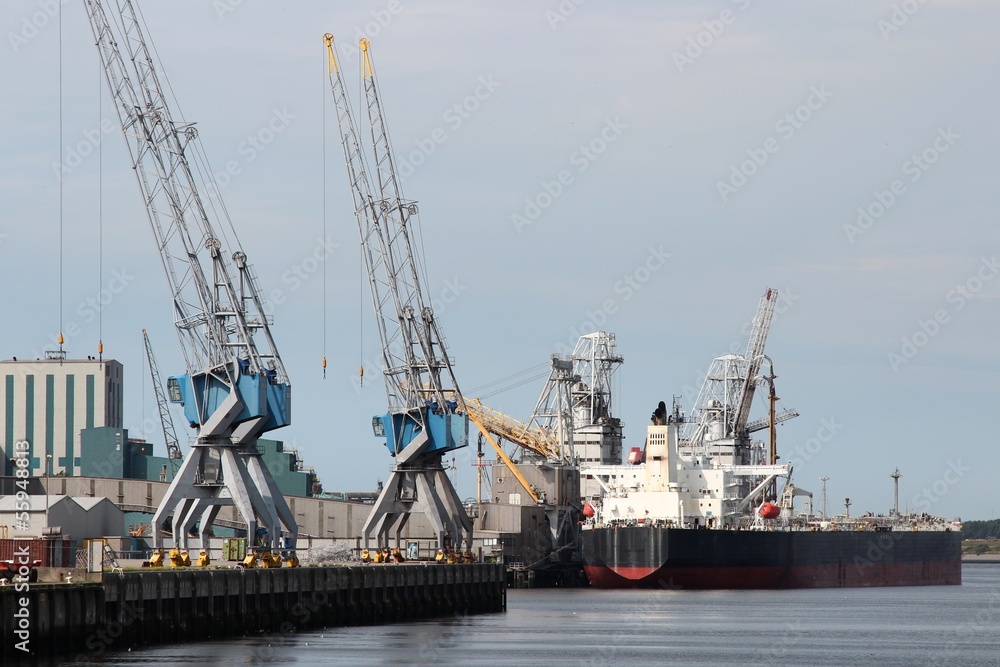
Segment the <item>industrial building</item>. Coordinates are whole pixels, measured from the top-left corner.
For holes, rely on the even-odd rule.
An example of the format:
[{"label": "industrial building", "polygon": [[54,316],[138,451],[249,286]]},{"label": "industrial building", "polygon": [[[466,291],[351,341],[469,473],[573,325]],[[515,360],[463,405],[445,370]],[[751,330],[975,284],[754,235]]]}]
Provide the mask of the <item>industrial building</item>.
[{"label": "industrial building", "polygon": [[[84,496],[72,497],[68,495],[33,495],[22,501],[13,496],[0,496],[0,526],[7,537],[36,537],[44,534],[59,535],[66,539],[72,538],[76,543],[85,539],[109,537],[122,537],[126,534],[124,514],[109,498]],[[26,510],[27,522],[21,525],[18,519]],[[29,505],[27,510],[23,509],[25,501]]]},{"label": "industrial building", "polygon": [[29,361],[15,359],[0,361],[0,423],[2,427],[0,446],[3,456],[4,474],[12,475],[15,442],[24,441],[28,443],[29,474],[34,476],[79,474],[82,458],[81,431],[101,427],[121,428],[123,419],[123,366],[116,360],[68,360],[54,353],[51,358]]},{"label": "industrial building", "polygon": [[[81,436],[82,448],[78,475],[89,477],[142,480],[168,482],[173,480],[173,470],[167,457],[153,455],[153,444],[145,440],[130,438],[126,428],[106,428],[85,429]],[[295,450],[286,451],[282,441],[266,439],[260,439],[257,444],[263,463],[269,470],[283,495],[310,496],[319,491],[321,487],[314,470],[304,466]]]}]

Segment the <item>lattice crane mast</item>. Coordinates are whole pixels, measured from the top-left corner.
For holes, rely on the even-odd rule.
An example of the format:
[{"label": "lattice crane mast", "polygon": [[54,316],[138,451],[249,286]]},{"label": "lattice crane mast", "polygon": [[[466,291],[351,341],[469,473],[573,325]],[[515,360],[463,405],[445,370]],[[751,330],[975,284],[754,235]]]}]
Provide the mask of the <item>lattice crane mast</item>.
[{"label": "lattice crane mast", "polygon": [[396,464],[364,526],[363,533],[366,546],[372,538],[385,547],[393,534],[398,547],[401,532],[413,511],[423,511],[436,532],[439,545],[464,543],[471,550],[472,525],[440,461],[445,453],[468,445],[468,415],[433,311],[422,293],[419,266],[411,238],[410,226],[417,222],[417,202],[402,197],[367,39],[361,39],[361,64],[375,178],[369,176],[338,64],[332,35],[326,34],[325,39],[329,77],[382,350],[388,412],[373,419],[375,434],[383,437]]},{"label": "lattice crane mast", "polygon": [[[759,372],[767,337],[778,297],[777,290],[768,288],[761,299],[756,313],[750,325],[744,355],[730,354],[715,358],[709,368],[704,382],[691,411],[692,417],[685,425],[683,440],[698,450],[710,442],[732,439],[739,445],[741,457],[749,456],[749,434],[772,424],[770,415],[762,424],[760,420],[747,422],[756,386],[761,379]],[[774,415],[774,423],[786,420],[798,415],[794,410],[787,410],[779,415]]]},{"label": "lattice crane mast", "polygon": [[180,461],[183,457],[180,449],[179,442],[170,412],[168,402],[163,387],[155,358],[149,338],[145,329],[143,329],[143,339],[156,400],[168,458],[172,473],[172,477],[176,475],[179,469]]},{"label": "lattice crane mast", "polygon": [[169,400],[183,405],[186,417],[198,436],[155,513],[153,523],[153,548],[159,548],[161,528],[172,513],[175,546],[186,549],[189,532],[198,521],[202,548],[206,548],[209,528],[222,506],[235,505],[250,540],[255,540],[258,525],[266,529],[269,548],[280,549],[282,532],[291,537],[293,549],[298,527],[266,466],[262,466],[256,444],[259,435],[290,423],[290,384],[269,328],[256,277],[231,229],[233,244],[226,243],[211,221],[197,187],[189,156],[195,160],[200,149],[194,124],[175,122],[163,93],[167,89],[157,73],[143,21],[132,0],[119,0],[113,24],[100,0],[85,0],[88,16],[147,211],[148,218],[173,297],[175,324],[186,364],[185,374],[168,378]]},{"label": "lattice crane mast", "polygon": [[573,416],[572,389],[574,385],[580,382],[580,376],[574,373],[574,365],[572,359],[564,359],[557,355],[552,355],[550,362],[550,375],[543,388],[528,424],[543,433],[556,442],[556,455],[552,460],[568,463],[574,463],[575,455],[573,433]]},{"label": "lattice crane mast", "polygon": [[744,357],[747,367],[746,373],[732,423],[730,427],[730,437],[737,437],[745,431],[758,378],[758,373],[764,352],[766,340],[769,330],[777,300],[778,294],[777,290],[768,288],[762,297],[756,314],[753,320]]}]

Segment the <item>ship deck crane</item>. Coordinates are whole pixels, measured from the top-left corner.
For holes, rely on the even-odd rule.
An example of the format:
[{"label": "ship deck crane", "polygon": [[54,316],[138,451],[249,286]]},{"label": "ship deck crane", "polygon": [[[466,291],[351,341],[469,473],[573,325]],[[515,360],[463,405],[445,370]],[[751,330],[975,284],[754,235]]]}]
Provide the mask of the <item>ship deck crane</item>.
[{"label": "ship deck crane", "polygon": [[144,22],[132,0],[119,0],[113,23],[100,0],[85,0],[86,10],[147,211],[148,219],[172,294],[175,325],[186,363],[185,374],[168,378],[169,401],[183,404],[186,418],[196,431],[195,441],[153,517],[153,549],[159,549],[161,528],[172,514],[174,544],[186,549],[189,533],[198,522],[201,547],[206,548],[211,523],[223,506],[235,505],[250,540],[256,538],[258,525],[266,529],[270,549],[281,549],[283,533],[295,543],[298,526],[267,468],[262,465],[256,443],[260,434],[290,423],[290,384],[273,339],[255,275],[230,225],[232,244],[224,243],[203,203],[191,164],[199,155],[198,132],[193,124],[174,121],[164,93],[168,89],[157,73]]},{"label": "ship deck crane", "polygon": [[393,536],[398,547],[401,531],[414,511],[422,511],[433,527],[439,547],[463,543],[471,550],[472,524],[440,461],[445,453],[468,445],[468,415],[437,321],[420,285],[423,281],[411,237],[411,226],[417,223],[418,203],[402,197],[367,38],[360,41],[361,69],[373,159],[373,176],[366,167],[330,33],[325,36],[328,77],[334,102],[382,351],[388,412],[373,419],[374,434],[383,437],[396,463],[362,530],[366,547],[374,537],[379,547],[386,546]]},{"label": "ship deck crane", "polygon": [[[612,395],[610,380],[615,370],[623,361],[623,357],[615,352],[615,334],[599,331],[581,336],[568,359],[554,354],[549,363],[550,371],[529,422],[525,423],[484,405],[477,399],[466,398],[465,403],[472,421],[498,453],[500,458],[534,502],[541,503],[540,496],[506,455],[491,435],[504,439],[521,448],[528,457],[538,459],[538,464],[575,464],[580,458],[581,450],[592,457],[597,453],[602,462],[621,462],[620,421],[612,416]],[[600,437],[593,446],[595,429]],[[606,432],[612,437],[605,439]]]},{"label": "ship deck crane", "polygon": [[777,290],[768,288],[761,299],[756,316],[753,321],[746,352],[744,356],[747,364],[747,369],[739,399],[730,428],[730,436],[734,437],[745,431],[758,379],[758,373],[764,352],[765,346],[778,296]]},{"label": "ship deck crane", "polygon": [[[766,429],[770,427],[772,423],[770,415],[753,420],[747,423],[747,433],[752,433]],[[773,424],[778,424],[801,415],[795,408],[786,408],[774,416]]]},{"label": "ship deck crane", "polygon": [[[778,297],[778,291],[769,287],[762,297],[749,330],[745,352],[741,355],[731,354],[716,358],[709,369],[692,411],[692,430],[685,435],[691,446],[700,447],[713,440],[734,439],[740,449],[746,449],[749,433],[766,427],[780,420],[774,415],[769,416],[762,426],[758,421],[747,423],[757,383],[762,379],[758,374],[764,355],[764,348]],[[781,421],[797,416],[798,412],[785,410],[781,415]]]},{"label": "ship deck crane", "polygon": [[556,443],[554,460],[562,463],[571,464],[575,463],[573,408],[572,389],[580,380],[580,376],[574,373],[574,362],[570,359],[564,359],[554,353],[550,360],[550,375],[543,388],[529,421],[529,425],[544,433]]},{"label": "ship deck crane", "polygon": [[168,403],[159,374],[158,368],[149,338],[144,328],[142,334],[154,391],[158,408],[159,416],[169,463],[171,467],[172,477],[177,475],[182,457],[179,442],[170,412]]}]

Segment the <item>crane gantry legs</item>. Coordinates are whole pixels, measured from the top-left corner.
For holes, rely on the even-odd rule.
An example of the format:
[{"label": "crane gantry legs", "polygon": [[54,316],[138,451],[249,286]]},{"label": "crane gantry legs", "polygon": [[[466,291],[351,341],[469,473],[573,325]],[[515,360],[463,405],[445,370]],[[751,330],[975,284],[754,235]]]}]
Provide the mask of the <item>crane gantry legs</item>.
[{"label": "crane gantry legs", "polygon": [[298,527],[293,515],[271,476],[266,474],[256,450],[230,444],[196,443],[180,468],[158,508],[153,518],[153,548],[160,549],[160,535],[167,518],[173,513],[174,519],[172,529],[175,547],[188,549],[188,537],[198,523],[199,547],[207,550],[210,526],[223,506],[235,506],[246,528],[249,544],[253,547],[259,522],[267,530],[268,542],[265,546],[273,550],[285,549],[280,539],[283,534],[290,537],[293,548],[297,537]]},{"label": "crane gantry legs", "polygon": [[381,548],[391,546],[400,547],[400,536],[412,513],[421,511],[432,525],[438,544],[471,550],[473,528],[459,497],[449,479],[439,457],[434,461],[422,461],[416,466],[398,466],[393,469],[363,527],[364,548],[375,546]]}]

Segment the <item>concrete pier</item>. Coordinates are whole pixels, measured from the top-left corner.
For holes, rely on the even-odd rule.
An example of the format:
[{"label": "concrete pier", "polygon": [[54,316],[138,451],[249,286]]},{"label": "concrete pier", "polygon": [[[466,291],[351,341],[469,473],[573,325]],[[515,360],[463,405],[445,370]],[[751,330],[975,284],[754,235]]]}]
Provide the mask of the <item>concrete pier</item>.
[{"label": "concrete pier", "polygon": [[387,623],[444,616],[500,612],[507,608],[503,566],[494,564],[406,564],[311,567],[288,569],[164,569],[104,574],[102,583],[62,584],[27,583],[27,590],[18,591],[14,585],[0,589],[1,621],[4,639],[0,654],[4,666],[59,655],[81,664],[98,663],[110,651],[155,644],[270,633],[288,635],[314,628]]}]

